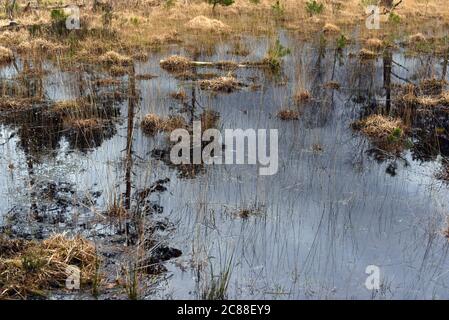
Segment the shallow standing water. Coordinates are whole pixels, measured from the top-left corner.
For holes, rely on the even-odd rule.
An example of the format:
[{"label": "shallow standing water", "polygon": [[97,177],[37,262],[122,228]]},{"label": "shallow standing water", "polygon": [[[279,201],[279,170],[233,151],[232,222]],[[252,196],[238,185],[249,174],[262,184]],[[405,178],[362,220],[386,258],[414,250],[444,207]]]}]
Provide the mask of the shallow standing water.
[{"label": "shallow standing water", "polygon": [[[136,63],[136,74],[155,74],[157,78],[135,81],[139,99],[133,124],[132,148],[133,152],[132,191],[138,190],[159,179],[170,178],[167,191],[152,196],[153,201],[164,208],[154,219],[170,221],[171,228],[166,232],[170,245],[183,251],[183,256],[165,263],[168,271],[152,293],[144,298],[198,298],[211,275],[217,275],[231,265],[231,275],[228,297],[253,299],[344,298],[368,299],[373,298],[449,298],[448,240],[441,233],[447,217],[448,187],[433,177],[440,164],[440,157],[425,162],[406,150],[402,159],[376,160],[367,152],[372,146],[369,141],[350,129],[351,122],[359,118],[362,107],[373,101],[385,101],[383,57],[363,63],[349,54],[357,51],[357,46],[347,48],[340,57],[335,50],[303,43],[294,37],[283,34],[280,41],[292,51],[284,60],[282,74],[274,76],[256,68],[235,70],[237,78],[249,84],[253,82],[261,86],[225,94],[202,91],[189,81],[178,80],[159,67],[159,60],[175,53],[185,54],[184,49],[174,48],[169,52],[153,53],[147,62]],[[120,111],[112,133],[92,148],[75,148],[64,135],[57,136],[57,142],[25,148],[20,134],[10,135],[20,129],[21,123],[5,123],[1,128],[3,142],[0,163],[0,206],[4,216],[14,208],[29,208],[33,201],[33,186],[49,181],[72,184],[77,196],[91,199],[94,192],[102,192],[91,204],[73,208],[72,220],[45,225],[29,222],[29,235],[45,234],[51,231],[80,230],[84,217],[104,210],[118,190],[125,191],[124,151],[127,145],[128,104],[126,99],[116,104]],[[279,129],[279,171],[274,176],[258,176],[256,166],[240,165],[223,165],[207,166],[194,177],[183,177],[178,170],[155,157],[153,150],[163,148],[166,142],[163,136],[149,137],[141,131],[139,124],[144,115],[150,112],[163,115],[179,112],[184,107],[169,94],[184,87],[189,100],[195,95],[195,109],[183,115],[196,117],[205,107],[219,112],[219,128]],[[50,71],[43,79],[44,94],[50,101],[72,99],[88,93],[92,88],[79,88],[79,73],[57,71],[57,66],[47,61],[44,67]],[[409,58],[398,50],[391,55],[398,65],[394,66],[394,84],[427,76],[441,76],[440,59],[432,57]],[[250,49],[250,55],[243,57],[228,54],[233,43],[217,45],[213,54],[200,53],[193,58],[202,61],[234,60],[234,61],[262,59],[270,42],[262,38],[248,38],[243,40]],[[275,117],[280,107],[294,107],[292,97],[298,83],[311,92],[314,99],[302,106],[300,120],[284,122]],[[367,265],[377,265],[381,272],[381,289],[377,291],[366,290]],[[258,214],[245,218],[235,215],[242,208],[257,209]],[[12,79],[17,71],[10,66],[0,70],[0,77]],[[101,227],[91,237],[103,237],[111,230]],[[329,89],[324,85],[330,81],[340,82],[340,90]],[[392,163],[397,167],[394,175],[386,172]],[[224,75],[228,71],[206,70]],[[30,160],[33,165],[30,179]],[[42,127],[46,123],[33,123]]]}]

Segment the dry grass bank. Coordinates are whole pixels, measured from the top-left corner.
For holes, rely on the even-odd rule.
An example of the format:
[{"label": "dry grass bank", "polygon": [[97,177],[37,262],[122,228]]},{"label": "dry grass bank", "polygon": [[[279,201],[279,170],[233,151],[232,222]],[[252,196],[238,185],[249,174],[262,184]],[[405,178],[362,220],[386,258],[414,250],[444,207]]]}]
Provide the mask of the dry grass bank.
[{"label": "dry grass bank", "polygon": [[[103,56],[105,62],[120,56],[104,55],[109,52],[120,54],[124,52],[139,56],[142,49],[180,42],[191,43],[214,42],[218,39],[244,33],[257,34],[271,34],[281,27],[290,29],[305,37],[311,36],[317,32],[336,34],[348,27],[358,24],[363,26],[367,17],[365,9],[372,1],[366,0],[320,0],[324,8],[318,13],[307,9],[307,0],[282,0],[277,3],[273,0],[261,0],[257,3],[249,0],[237,0],[231,6],[225,7],[219,6],[213,11],[211,6],[202,0],[188,1],[169,1],[147,0],[132,2],[115,0],[94,10],[90,1],[81,7],[81,31],[74,32],[79,38],[76,42],[70,33],[57,37],[52,33],[44,39],[37,38],[29,32],[47,34],[41,30],[54,30],[50,7],[60,6],[59,2],[48,1],[45,7],[34,4],[27,6],[28,1],[19,0],[17,9],[13,16],[20,28],[2,28],[0,32],[1,45],[7,48],[29,52],[36,51],[51,53],[62,50],[70,52],[70,57],[89,58]],[[418,32],[427,25],[432,29],[449,26],[449,6],[442,1],[431,0],[427,1],[407,0],[394,9],[394,20],[385,12],[381,16],[381,30],[360,29],[362,38],[386,38],[391,33],[397,33],[398,25],[411,35]],[[6,26],[9,22],[4,12],[0,25]],[[373,41],[372,45],[380,46]]]}]

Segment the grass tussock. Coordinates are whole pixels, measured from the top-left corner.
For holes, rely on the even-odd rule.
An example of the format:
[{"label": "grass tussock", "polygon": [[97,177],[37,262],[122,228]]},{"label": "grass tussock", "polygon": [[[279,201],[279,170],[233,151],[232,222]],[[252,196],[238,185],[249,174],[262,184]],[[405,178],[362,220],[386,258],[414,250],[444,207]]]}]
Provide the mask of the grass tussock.
[{"label": "grass tussock", "polygon": [[220,33],[228,33],[232,30],[230,26],[216,19],[211,19],[204,16],[200,15],[188,21],[185,25],[186,28],[192,30],[203,32]]},{"label": "grass tussock", "polygon": [[375,114],[367,117],[367,118],[357,121],[352,124],[353,129],[358,130],[371,139],[381,148],[388,151],[399,151],[403,149],[405,145],[405,139],[406,137],[405,132],[407,129],[402,120],[397,118],[394,118],[377,114]]},{"label": "grass tussock", "polygon": [[8,30],[1,33],[0,34],[0,43],[3,45],[10,47],[16,47],[21,43],[29,40],[29,36],[28,32],[22,29],[23,30],[17,31],[10,31]]},{"label": "grass tussock", "polygon": [[206,90],[208,90],[218,92],[224,92],[229,93],[240,89],[245,86],[242,82],[238,81],[235,77],[229,76],[222,76],[224,77],[220,77],[213,79],[203,80],[199,81],[199,85],[201,89]]},{"label": "grass tussock", "polygon": [[377,38],[371,38],[367,40],[366,41],[366,47],[370,49],[371,50],[380,50],[385,46],[384,41],[383,41]]},{"label": "grass tussock", "polygon": [[286,121],[293,120],[298,120],[299,118],[299,112],[295,110],[289,109],[282,109],[278,111],[277,116],[280,120]]},{"label": "grass tussock", "polygon": [[27,41],[24,41],[19,44],[17,48],[17,51],[24,54],[51,54],[60,52],[66,49],[66,47],[60,44],[55,43],[49,40],[42,38],[38,38]]},{"label": "grass tussock", "polygon": [[328,89],[339,90],[341,87],[340,83],[339,83],[335,81],[330,81],[326,83],[325,82],[324,87]]},{"label": "grass tussock", "polygon": [[1,46],[0,47],[0,65],[2,64],[9,63],[13,61],[14,57],[12,50],[8,48]]},{"label": "grass tussock", "polygon": [[112,66],[112,65],[119,66],[127,66],[131,65],[133,61],[132,58],[124,55],[122,55],[114,51],[109,51],[99,57],[99,61],[104,64]]},{"label": "grass tussock", "polygon": [[161,68],[170,72],[180,72],[189,70],[192,66],[191,60],[185,57],[177,55],[173,55],[165,59],[160,61],[160,64]]},{"label": "grass tussock", "polygon": [[125,66],[119,65],[113,65],[109,68],[109,72],[111,76],[117,77],[121,77],[127,74],[129,70]]},{"label": "grass tussock", "polygon": [[420,82],[418,88],[419,92],[423,95],[438,95],[442,93],[443,89],[447,84],[447,82],[448,81],[439,79],[433,78],[428,78],[430,79],[425,79]]},{"label": "grass tussock", "polygon": [[359,51],[358,55],[361,60],[369,60],[374,59],[378,56],[377,55],[375,52],[365,48],[363,48]]},{"label": "grass tussock", "polygon": [[404,87],[398,96],[397,103],[404,106],[416,108],[424,108],[447,107],[449,106],[449,91],[445,90],[448,81],[432,78],[422,80],[418,85],[411,84]]},{"label": "grass tussock", "polygon": [[39,104],[43,102],[40,98],[30,97],[32,98],[24,97],[26,98],[19,97],[15,97],[3,96],[0,100],[0,111],[15,111],[28,110]]},{"label": "grass tussock", "polygon": [[312,96],[310,92],[307,90],[297,90],[293,98],[295,102],[295,103],[299,104],[311,100]]},{"label": "grass tussock", "polygon": [[167,118],[163,118],[155,114],[147,114],[141,122],[141,126],[144,132],[150,135],[154,135],[158,132],[170,132],[176,129],[187,128],[187,124],[184,118],[180,116],[170,116]]},{"label": "grass tussock", "polygon": [[63,234],[56,234],[46,240],[39,242],[35,241],[15,240],[4,238],[0,238],[0,279],[0,299],[25,299],[30,296],[45,295],[46,291],[52,288],[64,288],[68,276],[67,271],[70,265],[80,268],[81,274],[80,285],[88,285],[93,283],[97,276],[97,254],[94,244],[85,239],[80,236],[73,237],[69,237]]},{"label": "grass tussock", "polygon": [[186,90],[181,89],[175,92],[172,92],[170,95],[173,99],[181,101],[185,101],[187,99],[187,95],[185,91]]},{"label": "grass tussock", "polygon": [[427,38],[421,33],[416,33],[418,34],[414,34],[410,36],[409,35],[408,41],[411,45],[416,44],[423,43],[427,41]]},{"label": "grass tussock", "polygon": [[326,23],[323,28],[322,30],[325,35],[335,35],[340,33],[341,31],[341,29],[337,26],[334,24],[330,23]]},{"label": "grass tussock", "polygon": [[63,115],[67,115],[78,114],[81,112],[86,110],[86,109],[90,108],[90,104],[87,100],[83,99],[77,99],[73,100],[69,100],[59,101],[53,104],[52,109],[55,113]]}]

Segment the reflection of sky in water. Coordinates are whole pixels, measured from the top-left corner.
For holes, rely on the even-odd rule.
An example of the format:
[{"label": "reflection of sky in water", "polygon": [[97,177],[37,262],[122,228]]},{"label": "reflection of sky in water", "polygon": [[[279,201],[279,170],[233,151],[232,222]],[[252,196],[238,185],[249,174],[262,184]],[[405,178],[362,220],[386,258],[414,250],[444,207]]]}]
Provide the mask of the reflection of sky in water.
[{"label": "reflection of sky in water", "polygon": [[[199,105],[212,108],[220,113],[220,128],[279,128],[279,172],[273,176],[257,176],[256,166],[209,166],[205,173],[194,179],[179,179],[176,172],[150,156],[151,150],[164,139],[151,139],[144,135],[137,124],[148,111],[166,116],[179,106],[168,94],[182,87],[190,94],[191,85],[173,78],[159,68],[158,61],[166,55],[156,53],[149,62],[137,64],[136,74],[152,73],[160,77],[137,82],[140,95],[133,146],[135,154],[134,183],[138,188],[158,178],[171,177],[168,191],[155,197],[164,208],[164,214],[177,225],[169,244],[185,252],[179,260],[188,266],[192,258],[212,260],[216,272],[233,256],[233,269],[230,288],[230,298],[371,298],[371,293],[362,286],[366,278],[365,267],[372,264],[380,266],[385,289],[377,297],[408,298],[448,298],[448,277],[447,240],[440,235],[447,209],[447,188],[432,179],[438,163],[419,163],[406,154],[409,166],[399,159],[397,175],[392,177],[385,173],[387,163],[378,163],[365,154],[370,145],[348,129],[349,124],[357,115],[357,108],[351,101],[354,95],[371,90],[382,100],[382,59],[373,64],[361,65],[356,59],[334,60],[334,51],[328,51],[320,60],[316,51],[288,38],[284,42],[295,53],[285,58],[285,74],[290,81],[285,85],[272,84],[260,70],[237,70],[237,76],[247,82],[250,76],[256,76],[262,88],[258,91],[245,90],[227,95],[215,95],[196,90]],[[61,141],[56,157],[43,157],[35,170],[36,178],[75,182],[80,192],[92,189],[104,191],[98,203],[99,211],[110,200],[117,186],[124,186],[123,156],[126,143],[126,119],[118,124],[118,133],[111,139],[103,141],[100,147],[86,153],[70,149],[66,141]],[[22,150],[16,148],[17,137],[2,146],[0,186],[3,213],[18,203],[25,204],[28,198],[22,194],[27,185],[26,164]],[[189,269],[183,273],[174,263],[168,262],[169,270],[175,274],[157,293],[158,297],[190,298],[195,289],[194,272]],[[54,100],[70,99],[80,94],[76,74],[65,72],[48,75],[45,80],[45,95]],[[279,108],[292,106],[291,98],[297,79],[313,93],[316,100],[303,109],[301,121],[281,122],[274,117]],[[395,74],[406,79],[415,71],[426,70],[421,60],[404,58],[401,54],[394,54],[394,60],[406,68],[394,68]],[[263,215],[245,220],[234,217],[233,213],[241,207],[262,206]],[[264,55],[267,41],[251,39],[247,41],[254,54],[243,59],[251,60]],[[218,47],[216,56],[197,58],[204,60],[242,59],[226,55],[229,46]],[[321,85],[331,80],[342,83],[341,91],[324,90]],[[323,152],[313,153],[313,144],[321,144]],[[2,127],[2,140],[13,131]],[[121,105],[121,116],[126,117],[126,102]],[[9,162],[16,164],[16,170],[8,171]],[[1,74],[14,74],[13,70],[3,70]]]}]

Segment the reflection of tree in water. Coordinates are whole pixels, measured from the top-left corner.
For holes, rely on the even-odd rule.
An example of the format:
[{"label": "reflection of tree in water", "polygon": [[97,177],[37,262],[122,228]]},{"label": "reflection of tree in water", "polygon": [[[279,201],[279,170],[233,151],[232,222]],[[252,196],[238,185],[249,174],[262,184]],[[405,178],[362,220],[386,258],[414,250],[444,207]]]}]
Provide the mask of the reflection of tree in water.
[{"label": "reflection of tree in water", "polygon": [[[391,49],[385,49],[382,59],[384,99],[384,104],[376,102],[374,105],[370,103],[365,103],[366,99],[357,102],[363,102],[360,117],[361,118],[374,113],[380,113],[388,116],[399,117],[410,127],[411,144],[410,149],[413,159],[423,161],[435,161],[439,155],[447,157],[449,154],[449,140],[447,134],[449,131],[449,116],[448,107],[443,105],[438,105],[430,107],[423,106],[417,103],[405,103],[403,97],[408,94],[417,97],[436,97],[441,94],[443,87],[430,87],[422,84],[426,82],[422,76],[417,77],[418,84],[414,84],[408,79],[398,75],[396,69],[401,68],[405,70],[410,71],[394,60]],[[424,65],[420,65],[420,73],[429,75],[434,73],[434,57],[429,57]],[[392,155],[375,148],[369,151],[373,157],[380,161],[387,159],[391,159]],[[445,79],[447,70],[447,57],[446,55],[442,68],[442,79]],[[367,88],[368,96],[374,96],[374,86]],[[393,83],[392,78],[399,80],[398,84]],[[401,158],[401,155],[392,156],[395,159]]]},{"label": "reflection of tree in water", "polygon": [[[13,82],[5,80],[0,83],[3,99],[27,99],[31,102],[29,106],[16,110],[3,110],[0,117],[1,123],[17,128],[17,135],[20,139],[19,144],[27,155],[37,161],[42,155],[51,154],[58,148],[62,137],[66,138],[71,148],[84,151],[100,146],[104,140],[111,138],[116,131],[113,119],[120,113],[116,104],[122,98],[111,95],[91,95],[84,98],[90,103],[89,111],[81,116],[75,115],[75,118],[52,111],[52,102],[45,100],[43,82],[44,74],[41,63],[34,61],[33,66],[25,60],[23,64],[23,68],[18,74],[17,79]],[[84,127],[80,125],[69,127],[65,126],[66,121],[81,120],[89,119],[89,117],[98,118],[101,122],[94,126]],[[82,88],[84,79],[80,79],[79,84]],[[94,87],[93,92],[100,92]],[[96,86],[93,81],[91,86]],[[32,75],[28,76],[31,71]]]},{"label": "reflection of tree in water", "polygon": [[[186,114],[187,122],[191,136],[192,136],[193,121],[201,121],[201,128],[202,132],[210,128],[215,128],[219,119],[219,115],[217,112],[208,109],[199,102],[197,96],[197,87],[192,84],[190,92],[190,99],[185,99],[182,103],[183,105],[181,111]],[[170,152],[172,144],[170,141],[165,148],[157,149],[153,149],[151,153],[152,157],[165,163],[169,167],[177,170],[180,178],[189,179],[194,179],[197,175],[205,172],[205,167],[203,163],[199,164],[181,164],[177,165],[173,164],[170,158]],[[192,144],[190,151],[190,159],[193,159],[193,155],[194,149]],[[193,60],[197,60],[199,56],[200,52],[195,52],[194,55]],[[191,72],[195,75],[198,73],[195,67]],[[202,142],[202,148],[210,142]]]}]

